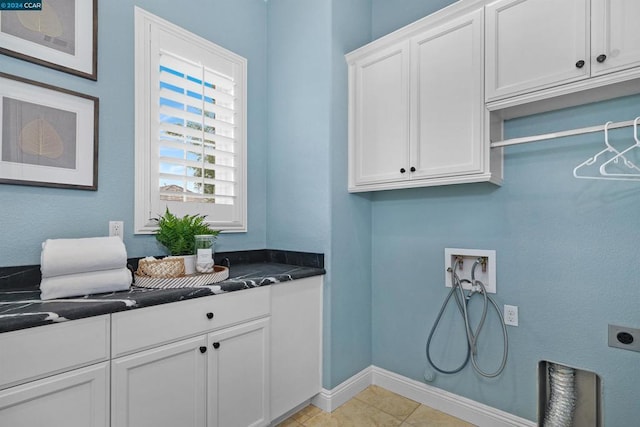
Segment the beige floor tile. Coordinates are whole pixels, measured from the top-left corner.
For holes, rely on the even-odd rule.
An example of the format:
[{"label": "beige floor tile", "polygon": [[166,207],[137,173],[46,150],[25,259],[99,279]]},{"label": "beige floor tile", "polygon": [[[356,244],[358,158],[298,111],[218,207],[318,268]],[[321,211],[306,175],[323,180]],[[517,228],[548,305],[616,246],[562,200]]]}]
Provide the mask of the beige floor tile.
[{"label": "beige floor tile", "polygon": [[403,420],[415,411],[415,409],[420,405],[419,403],[396,394],[378,386],[372,385],[354,397],[382,411],[402,420]]},{"label": "beige floor tile", "polygon": [[303,423],[305,427],[399,427],[402,421],[357,399],[353,399],[336,409],[332,414],[322,412]]},{"label": "beige floor tile", "polygon": [[292,418],[290,418],[277,425],[277,427],[304,427],[303,424],[299,423],[299,422]]},{"label": "beige floor tile", "polygon": [[295,414],[290,418],[300,423],[302,423],[314,416],[320,414],[322,410],[313,405],[309,405],[304,408]]},{"label": "beige floor tile", "polygon": [[464,421],[432,408],[422,405],[420,405],[405,421],[403,425],[415,427],[474,427],[473,425]]}]

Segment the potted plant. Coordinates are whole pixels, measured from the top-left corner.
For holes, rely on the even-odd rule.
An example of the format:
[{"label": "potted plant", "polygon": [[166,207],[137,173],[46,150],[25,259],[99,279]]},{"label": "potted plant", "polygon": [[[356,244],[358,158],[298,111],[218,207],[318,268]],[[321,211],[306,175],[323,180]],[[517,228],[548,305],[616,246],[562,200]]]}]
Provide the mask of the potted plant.
[{"label": "potted plant", "polygon": [[164,215],[154,219],[158,222],[158,229],[155,235],[158,242],[165,247],[171,256],[181,256],[185,257],[185,270],[186,274],[193,274],[195,270],[195,235],[211,235],[215,238],[219,234],[219,230],[212,230],[205,221],[206,215],[187,215],[180,217],[172,214],[167,207]]}]

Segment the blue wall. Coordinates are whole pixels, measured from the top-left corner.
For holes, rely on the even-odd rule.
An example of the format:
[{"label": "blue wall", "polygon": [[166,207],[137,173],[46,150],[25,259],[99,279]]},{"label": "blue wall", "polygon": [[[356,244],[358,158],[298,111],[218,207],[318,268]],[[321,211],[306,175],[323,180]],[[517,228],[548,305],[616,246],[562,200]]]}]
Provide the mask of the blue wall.
[{"label": "blue wall", "polygon": [[348,73],[344,55],[370,41],[371,27],[371,6],[369,0],[333,0],[332,5],[332,64],[331,137],[329,146],[331,167],[331,237],[330,268],[331,286],[325,288],[328,294],[325,299],[330,310],[331,332],[330,341],[325,349],[325,361],[330,362],[330,369],[325,374],[325,386],[331,389],[371,364],[371,203],[368,195],[349,194],[347,190]]},{"label": "blue wall", "polygon": [[346,191],[347,151],[347,72],[344,54],[370,41],[370,2],[366,0],[349,1],[270,0],[268,16],[269,48],[269,74],[268,105],[269,117],[267,247],[324,252],[327,271],[324,290],[324,358],[323,383],[326,388],[332,388],[371,364],[371,280],[370,201],[365,197],[350,196]]},{"label": "blue wall", "polygon": [[[640,295],[637,214],[640,209],[640,182],[578,180],[571,175],[574,167],[604,148],[602,133],[507,148],[505,152],[505,182],[501,188],[486,183],[377,193],[373,199],[373,364],[421,381],[426,362],[424,347],[427,335],[448,290],[444,286],[444,247],[462,247],[497,250],[497,303],[519,306],[520,327],[509,327],[509,360],[503,375],[490,381],[479,376],[469,367],[457,375],[435,377],[435,386],[532,420],[537,418],[537,363],[541,360],[554,361],[595,372],[603,379],[605,425],[620,426],[640,417],[640,408],[633,401],[640,378],[637,353],[607,347],[607,323],[639,327],[640,317],[637,306]],[[506,138],[633,119],[640,114],[640,95],[516,120],[505,124]],[[448,369],[460,360],[462,324],[451,316],[455,310],[448,310],[431,353]],[[481,336],[480,363],[488,372],[497,369],[502,349],[494,312],[493,319]],[[623,146],[633,143],[631,129],[612,132],[612,141]]]},{"label": "blue wall", "polygon": [[133,236],[134,173],[134,74],[134,4],[248,58],[248,195],[250,207],[248,215],[249,233],[221,235],[217,243],[217,250],[264,249],[266,240],[266,213],[267,95],[267,3],[257,0],[193,0],[186,8],[174,2],[159,2],[151,0],[123,0],[117,2],[99,1],[98,21],[99,35],[98,81],[94,82],[6,56],[0,54],[0,68],[4,72],[100,97],[99,175],[97,192],[7,185],[0,185],[1,208],[0,213],[0,233],[2,237],[0,248],[0,266],[39,264],[40,244],[48,238],[98,236],[108,234],[108,220],[123,220],[125,224],[125,241],[129,257],[163,253],[152,236]]},{"label": "blue wall", "polygon": [[395,0],[391,1],[387,0],[371,0],[372,4],[371,23],[372,21],[372,38],[376,39],[394,31],[455,2],[457,0]]},{"label": "blue wall", "polygon": [[[638,278],[640,274],[638,215],[640,208],[640,182],[582,180],[572,177],[573,168],[604,148],[602,133],[505,148],[504,186],[500,187],[485,183],[375,193],[372,200],[373,364],[422,382],[426,365],[425,340],[448,291],[444,285],[444,247],[491,249],[497,250],[497,303],[519,306],[520,327],[509,327],[509,361],[503,374],[494,380],[481,377],[468,366],[463,372],[450,376],[438,374],[432,385],[534,421],[537,416],[537,365],[540,360],[554,361],[594,372],[602,376],[604,425],[625,426],[640,418],[640,407],[633,401],[640,382],[637,353],[607,347],[607,324],[640,326]],[[512,120],[504,124],[507,138],[628,120],[640,115],[640,95]],[[373,0],[372,29],[375,38],[430,13],[425,2],[403,0],[395,7],[383,0]],[[435,337],[432,356],[449,370],[461,361],[463,327],[456,309],[449,308]],[[496,370],[502,353],[500,329],[493,312],[481,338],[479,363],[487,372]],[[633,143],[631,128],[612,132],[611,139],[620,149]],[[474,302],[472,309],[476,314],[481,307]]]},{"label": "blue wall", "polygon": [[[249,232],[220,236],[219,250],[271,248],[325,252],[328,271],[325,288],[324,387],[331,388],[371,364],[420,380],[426,364],[423,344],[444,296],[444,247],[496,248],[498,260],[498,302],[520,306],[520,327],[510,329],[510,356],[505,374],[494,380],[483,379],[468,369],[454,376],[438,376],[433,385],[530,419],[536,416],[536,365],[539,360],[557,361],[599,373],[603,380],[606,425],[624,425],[640,416],[640,409],[629,400],[640,382],[636,353],[606,347],[606,324],[640,325],[636,302],[640,296],[636,220],[640,188],[633,182],[574,180],[571,169],[603,147],[600,134],[505,149],[505,185],[475,184],[380,192],[367,196],[346,193],[346,67],[343,54],[453,2],[449,1],[317,0],[193,0],[188,8],[150,0],[99,3],[99,81],[94,82],[0,55],[2,71],[100,97],[100,172],[98,192],[1,185],[0,266],[38,264],[41,243],[45,238],[105,235],[108,220],[124,219],[129,256],[142,256],[159,250],[152,236],[133,236],[133,8],[135,4],[249,58],[248,144]],[[640,96],[636,96],[507,122],[507,137],[630,119],[640,114]],[[435,358],[458,358],[459,341],[442,338],[461,331],[448,311],[434,349]],[[480,363],[488,370],[496,367],[500,352],[500,339],[493,319],[483,335]],[[611,136],[621,145],[630,140],[630,132],[618,131]]]}]

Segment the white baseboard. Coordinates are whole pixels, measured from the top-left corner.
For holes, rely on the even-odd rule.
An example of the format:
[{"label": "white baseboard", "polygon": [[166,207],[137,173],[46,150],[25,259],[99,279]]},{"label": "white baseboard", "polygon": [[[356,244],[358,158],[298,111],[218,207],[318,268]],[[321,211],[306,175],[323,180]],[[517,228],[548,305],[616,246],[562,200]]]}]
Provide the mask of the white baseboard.
[{"label": "white baseboard", "polygon": [[331,390],[322,389],[320,393],[312,399],[312,404],[327,412],[331,412],[355,396],[370,385],[378,385],[388,390],[481,427],[536,427],[536,423],[531,421],[469,399],[374,366],[370,366]]},{"label": "white baseboard", "polygon": [[332,412],[337,408],[348,401],[373,383],[371,375],[372,367],[370,366],[348,379],[331,390],[322,389],[320,393],[313,398],[311,403],[315,406],[326,412]]}]

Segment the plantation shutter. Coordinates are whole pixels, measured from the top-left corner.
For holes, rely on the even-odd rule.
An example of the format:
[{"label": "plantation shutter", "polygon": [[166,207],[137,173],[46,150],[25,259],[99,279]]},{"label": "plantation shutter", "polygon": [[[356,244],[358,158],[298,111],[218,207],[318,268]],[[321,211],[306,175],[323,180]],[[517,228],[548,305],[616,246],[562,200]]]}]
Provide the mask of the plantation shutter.
[{"label": "plantation shutter", "polygon": [[187,203],[197,202],[233,205],[236,193],[235,186],[236,165],[235,156],[234,121],[235,113],[234,84],[231,77],[221,75],[198,64],[180,58],[169,52],[160,52],[158,101],[159,105],[158,125],[159,181],[160,200],[176,200]]},{"label": "plantation shutter", "polygon": [[[244,59],[209,42],[181,30],[178,35],[170,28],[152,26],[150,27],[149,96],[150,101],[149,116],[149,216],[156,217],[167,209],[179,216],[197,214],[207,215],[207,221],[217,229],[246,230],[245,135],[245,101],[246,63]],[[196,37],[189,40],[187,36]]]}]

